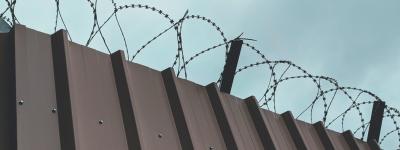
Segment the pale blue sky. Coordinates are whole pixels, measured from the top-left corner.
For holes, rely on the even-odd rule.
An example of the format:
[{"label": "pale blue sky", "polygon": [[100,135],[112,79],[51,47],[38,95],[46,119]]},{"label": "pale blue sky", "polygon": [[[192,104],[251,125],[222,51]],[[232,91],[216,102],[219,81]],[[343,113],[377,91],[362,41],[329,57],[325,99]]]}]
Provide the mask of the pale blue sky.
[{"label": "pale blue sky", "polygon": [[[117,4],[147,4],[163,10],[176,20],[182,16],[187,9],[190,14],[198,14],[209,18],[216,22],[225,33],[227,38],[231,39],[243,32],[245,37],[254,39],[258,42],[250,42],[263,52],[270,60],[287,59],[304,68],[312,74],[329,76],[337,79],[342,86],[351,86],[372,91],[393,107],[400,108],[398,84],[400,83],[400,22],[400,0],[339,0],[335,1],[319,0],[249,0],[245,1],[235,0],[228,1],[200,0],[185,1],[175,0],[162,1],[152,0],[147,1],[117,0]],[[170,25],[165,19],[154,13],[148,11],[135,9],[122,11],[118,13],[127,38],[131,54],[143,44]],[[55,3],[51,0],[17,0],[16,10],[19,21],[28,27],[50,34],[54,32],[55,12]],[[88,38],[92,24],[92,16],[90,7],[85,0],[66,0],[61,2],[62,13],[74,42],[85,44]],[[176,50],[176,34],[171,30],[144,50],[135,61],[158,70],[162,70],[171,66]],[[186,21],[183,27],[184,49],[187,57],[201,50],[222,42],[218,33],[206,23],[194,20]],[[310,103],[316,91],[309,82],[299,81],[294,81],[279,89],[277,106],[279,113],[288,110],[293,110],[294,114],[298,114],[306,104]],[[224,48],[219,48],[203,56],[189,65],[189,80],[205,85],[216,80],[223,66],[224,58]],[[265,69],[261,67],[238,75],[236,79],[232,93],[243,98],[252,95],[259,97],[263,92],[268,75]],[[123,43],[114,20],[104,27],[104,33],[110,45],[111,50],[124,49]],[[99,19],[101,23],[113,10],[110,0],[99,0]],[[243,50],[239,66],[247,65],[260,59],[247,48]],[[106,52],[101,40],[98,36],[90,46]],[[393,143],[397,139],[392,139],[383,144],[396,147],[398,143]],[[3,10],[7,4],[1,0],[0,5]],[[361,108],[368,112],[370,107]],[[341,107],[340,102],[334,106]]]}]

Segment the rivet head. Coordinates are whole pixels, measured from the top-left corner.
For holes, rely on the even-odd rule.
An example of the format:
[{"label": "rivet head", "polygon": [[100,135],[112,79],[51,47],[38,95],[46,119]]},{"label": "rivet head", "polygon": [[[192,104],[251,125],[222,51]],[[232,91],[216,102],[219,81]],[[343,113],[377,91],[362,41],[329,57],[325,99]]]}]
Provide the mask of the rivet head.
[{"label": "rivet head", "polygon": [[52,108],[51,112],[52,110],[52,113],[56,113],[57,111],[57,109],[56,108]]},{"label": "rivet head", "polygon": [[103,120],[99,120],[98,122],[100,125],[104,124],[104,121]]},{"label": "rivet head", "polygon": [[162,132],[161,134],[160,132],[157,136],[159,137],[157,138],[162,138],[163,136]]},{"label": "rivet head", "polygon": [[18,103],[19,105],[23,105],[24,103],[24,101],[23,100],[19,100]]}]

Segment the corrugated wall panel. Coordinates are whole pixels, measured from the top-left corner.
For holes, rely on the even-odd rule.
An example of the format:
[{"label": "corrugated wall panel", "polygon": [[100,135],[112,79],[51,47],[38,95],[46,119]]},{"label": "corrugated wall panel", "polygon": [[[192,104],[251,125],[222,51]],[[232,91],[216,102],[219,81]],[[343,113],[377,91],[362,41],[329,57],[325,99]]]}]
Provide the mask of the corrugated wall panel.
[{"label": "corrugated wall panel", "polygon": [[182,149],[187,150],[193,150],[194,148],[192,139],[189,130],[184,111],[181,102],[182,101],[181,97],[178,92],[177,83],[177,78],[172,68],[168,68],[161,72],[163,78],[165,89],[166,89],[169,102],[174,119],[175,124],[177,128],[178,134]]},{"label": "corrugated wall panel", "polygon": [[313,124],[314,128],[320,139],[322,144],[325,148],[327,150],[333,150],[334,148],[333,143],[332,145],[332,141],[329,136],[327,132],[327,128],[326,130],[324,123],[321,121],[319,121]]},{"label": "corrugated wall panel", "polygon": [[292,138],[292,142],[293,140],[295,144],[297,148],[297,149],[302,150],[306,150],[311,148],[307,145],[306,140],[302,135],[300,129],[300,128],[293,116],[291,112],[289,111],[288,111],[282,114],[281,115],[291,136]]},{"label": "corrugated wall panel", "polygon": [[206,90],[204,86],[201,86],[192,82],[177,78],[175,82],[178,93],[179,99],[187,126],[190,137],[193,142],[194,149],[210,149],[221,150],[226,149],[226,147],[221,133],[212,107]]},{"label": "corrugated wall panel", "polygon": [[184,150],[201,149],[211,150],[240,149],[321,149],[324,147],[339,149],[378,149],[377,143],[371,142],[367,143],[357,139],[349,132],[339,133],[324,128],[322,123],[312,125],[294,119],[290,112],[279,115],[267,110],[259,108],[257,101],[254,97],[250,97],[245,100],[220,92],[216,85],[205,87],[186,80],[177,78],[171,67],[161,72],[133,63],[125,61],[122,51],[118,51],[111,56],[68,41],[66,31],[60,31],[50,36],[45,34],[28,29],[18,24],[12,32],[0,35],[0,149],[12,150],[135,150],[180,149]]},{"label": "corrugated wall panel", "polygon": [[[220,92],[218,87],[214,84],[207,85],[207,89],[214,111],[219,123],[220,129],[223,132],[228,132],[222,134],[232,134],[223,136],[228,147],[231,147],[228,149],[254,149],[252,150],[264,149],[264,148],[260,139],[257,135],[257,131],[247,107],[246,102],[243,100],[223,92]],[[225,137],[226,136],[232,136],[233,140],[228,143],[226,142],[232,137]]]},{"label": "corrugated wall panel", "polygon": [[267,125],[264,114],[264,110],[259,107],[258,100],[253,96],[251,96],[247,98],[246,97],[245,101],[248,111],[251,116],[253,124],[254,124],[257,131],[258,136],[260,139],[263,145],[264,149],[269,149],[273,150],[278,148],[276,144],[273,141],[272,132],[270,131],[270,127]]},{"label": "corrugated wall panel", "polygon": [[129,82],[127,76],[127,67],[124,54],[123,51],[118,51],[112,54],[111,53],[111,58],[114,75],[121,109],[125,132],[127,142],[129,150],[140,149],[141,149],[141,147],[137,125],[137,120],[133,111],[131,93],[129,89]]},{"label": "corrugated wall panel", "polygon": [[157,71],[144,66],[132,63],[127,63],[127,73],[132,100],[132,105],[137,121],[137,125],[143,150],[168,149],[178,150],[181,149],[180,143],[176,126],[175,125],[171,109],[161,73]]},{"label": "corrugated wall panel", "polygon": [[312,125],[302,121],[298,120],[296,120],[296,122],[299,128],[303,138],[308,141],[306,143],[306,144],[309,149],[312,150],[319,150],[324,149],[324,147],[321,142],[321,140],[317,133],[315,129]]},{"label": "corrugated wall panel", "polygon": [[262,110],[263,116],[268,129],[270,131],[272,138],[273,141],[277,148],[278,149],[297,149],[295,144],[291,137],[291,136],[282,117],[279,115],[267,110],[263,109]]},{"label": "corrugated wall panel", "polygon": [[245,101],[243,100],[228,94],[224,93],[222,93],[222,98],[223,102],[227,105],[229,113],[233,114],[230,117],[232,123],[230,124],[234,124],[237,126],[231,129],[234,131],[240,134],[235,134],[236,139],[239,139],[238,146],[239,149],[251,149],[255,150],[260,149],[264,149],[264,148],[258,136],[257,137],[257,132],[249,114]]},{"label": "corrugated wall panel", "polygon": [[332,142],[335,149],[342,150],[350,150],[350,148],[347,143],[342,134],[337,132],[335,132],[331,130],[327,129],[328,136],[329,136]]},{"label": "corrugated wall panel", "polygon": [[344,138],[347,144],[350,148],[350,149],[355,150],[360,150],[360,148],[356,141],[356,140],[353,135],[353,133],[349,130],[348,130],[344,132],[343,131],[342,135]]},{"label": "corrugated wall panel", "polygon": [[18,103],[17,108],[17,132],[18,150],[46,149],[57,150],[61,149],[58,129],[58,118],[56,110],[57,106],[56,99],[55,87],[52,57],[51,40],[49,35],[28,29],[20,25],[14,26],[15,38],[15,45],[16,85],[16,103]]},{"label": "corrugated wall panel", "polygon": [[67,60],[69,76],[69,82],[71,97],[72,112],[77,149],[82,150],[96,149],[97,150],[108,150],[112,149],[119,150],[124,150],[128,149],[127,144],[119,101],[114,78],[113,70],[110,57],[107,55],[85,47],[74,43],[70,43],[68,52],[70,57]]}]

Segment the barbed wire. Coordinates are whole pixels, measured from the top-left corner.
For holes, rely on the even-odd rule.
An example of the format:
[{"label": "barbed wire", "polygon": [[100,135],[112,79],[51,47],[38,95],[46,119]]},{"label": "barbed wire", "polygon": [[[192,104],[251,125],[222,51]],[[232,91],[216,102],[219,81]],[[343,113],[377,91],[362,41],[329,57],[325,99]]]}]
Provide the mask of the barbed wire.
[{"label": "barbed wire", "polygon": [[62,16],[62,14],[60,8],[60,2],[59,0],[55,0],[56,6],[56,16],[55,23],[54,32],[56,32],[57,31],[58,21],[60,19],[63,25],[67,32],[67,34],[70,40],[73,41],[71,36],[70,35],[68,31],[68,29]]},{"label": "barbed wire", "polygon": [[[361,107],[371,106],[376,101],[383,101],[375,94],[366,90],[353,87],[341,86],[336,79],[330,77],[318,75],[313,75],[300,66],[288,60],[272,60],[266,57],[262,50],[258,49],[247,41],[255,41],[250,39],[240,38],[242,34],[236,38],[228,39],[220,26],[215,23],[216,22],[204,16],[189,14],[188,9],[181,18],[174,19],[165,11],[152,6],[141,4],[127,4],[119,5],[114,0],[110,0],[110,6],[114,10],[107,15],[99,14],[98,7],[98,0],[86,0],[90,7],[92,16],[92,22],[91,31],[85,45],[89,46],[94,39],[99,36],[110,55],[112,52],[109,47],[109,41],[103,33],[103,27],[114,19],[118,30],[122,38],[128,61],[134,61],[147,46],[151,44],[172,29],[175,31],[176,35],[177,48],[175,57],[171,66],[177,71],[177,76],[188,77],[188,73],[187,68],[191,62],[203,55],[208,54],[219,48],[224,47],[225,51],[224,62],[225,60],[224,69],[225,67],[230,45],[233,41],[240,39],[245,41],[243,44],[243,52],[255,53],[259,60],[253,63],[238,68],[235,75],[253,69],[265,69],[267,78],[265,83],[263,92],[258,100],[261,107],[272,110],[277,114],[277,105],[278,101],[277,92],[283,84],[290,81],[301,80],[308,81],[314,85],[316,89],[315,96],[311,99],[311,103],[298,114],[296,118],[300,118],[308,112],[310,113],[309,118],[310,124],[317,120],[322,120],[327,128],[331,127],[335,123],[339,123],[342,131],[349,129],[345,127],[346,117],[351,116],[352,111],[359,119],[359,125],[353,130],[353,134],[360,133],[359,139],[364,140],[370,124],[370,122],[365,120],[367,114],[371,114],[371,112],[363,112]],[[128,9],[140,9],[152,13],[157,14],[167,21],[169,26],[154,36],[142,45],[131,54],[126,34],[118,16]],[[188,22],[188,20],[195,20],[207,23],[216,31],[223,41],[214,43],[218,43],[196,53],[192,56],[186,58],[183,43],[183,24]],[[397,145],[400,149],[400,130],[396,120],[400,118],[400,112],[395,108],[386,105],[384,118],[388,118],[391,120],[383,122],[385,126],[392,124],[394,128],[386,132],[382,132],[383,137],[380,139],[379,144],[383,144],[388,137],[397,132],[398,143]],[[0,13],[0,18],[4,19],[8,24],[13,25],[19,22],[15,12],[17,0],[4,0],[7,4],[6,8]],[[60,28],[64,28],[67,32],[69,38],[72,42],[72,38],[62,15],[60,0],[55,0],[55,4],[56,10],[55,14],[54,31]],[[338,100],[339,95],[343,95],[346,101],[340,101],[344,106],[344,102],[349,102],[348,106],[344,107],[344,111],[337,115],[333,115],[332,109],[336,109],[333,103]],[[316,113],[316,108],[322,108],[322,117],[317,119],[313,118]],[[99,19],[99,15],[107,17],[102,23]],[[217,83],[221,83],[222,74],[222,70],[218,78]],[[367,96],[369,100],[360,100],[360,96]],[[61,20],[62,27],[58,27]],[[265,65],[267,67],[258,68]],[[356,92],[356,96],[351,95]],[[321,102],[322,106],[317,105]],[[288,75],[290,73],[296,75]]]},{"label": "barbed wire", "polygon": [[[316,76],[309,73],[305,70],[299,66],[289,61],[284,60],[272,61],[267,59],[262,61],[256,62],[239,68],[236,72],[236,74],[263,65],[267,64],[268,65],[267,69],[270,73],[270,77],[268,82],[267,87],[264,93],[259,100],[261,107],[266,106],[267,109],[271,109],[267,106],[271,100],[274,106],[273,111],[277,112],[275,107],[276,99],[276,93],[278,85],[288,81],[299,79],[310,79],[315,85],[318,90],[316,96],[309,106],[300,113],[297,117],[298,118],[304,114],[305,112],[309,110],[311,114],[310,117],[310,122],[313,122],[313,108],[317,101],[322,98],[323,105],[324,111],[322,120],[326,125],[327,129],[340,118],[341,127],[342,131],[345,131],[345,127],[344,125],[346,116],[351,110],[355,109],[360,119],[360,126],[353,131],[354,134],[361,130],[360,140],[364,140],[368,129],[369,123],[365,121],[365,114],[370,114],[371,112],[364,113],[366,112],[361,111],[360,106],[365,105],[371,105],[375,101],[381,101],[381,99],[375,94],[369,91],[362,89],[351,87],[346,87],[340,86],[338,82],[334,79],[329,77],[323,76]],[[338,115],[328,122],[327,118],[328,114],[331,109],[332,103],[335,99],[335,96],[339,93],[337,92],[342,92],[345,96],[351,103],[344,112]],[[395,129],[386,133],[382,133],[383,137],[379,142],[380,145],[386,138],[388,136],[397,131],[398,135],[399,142],[398,146],[400,149],[400,133],[395,117],[399,118],[400,114],[398,110],[391,107],[386,106],[387,112],[392,119]],[[290,76],[284,77],[284,76],[290,68],[294,68],[301,72],[303,75]],[[322,80],[326,81],[335,87],[327,90],[323,90],[320,81]],[[365,94],[373,99],[373,101],[368,101],[358,102],[359,97],[363,94]],[[276,67],[280,64],[286,64],[286,66],[282,67],[283,73],[278,75],[276,72]],[[244,43],[245,46],[249,48],[254,52],[259,53],[261,51],[247,43]],[[354,97],[349,94],[350,91],[357,92],[357,96]],[[327,102],[327,96],[329,93],[333,93],[329,102]],[[389,110],[396,110],[397,115],[393,115]],[[271,85],[271,79],[273,79],[273,83]],[[261,54],[260,56],[266,56]]]}]

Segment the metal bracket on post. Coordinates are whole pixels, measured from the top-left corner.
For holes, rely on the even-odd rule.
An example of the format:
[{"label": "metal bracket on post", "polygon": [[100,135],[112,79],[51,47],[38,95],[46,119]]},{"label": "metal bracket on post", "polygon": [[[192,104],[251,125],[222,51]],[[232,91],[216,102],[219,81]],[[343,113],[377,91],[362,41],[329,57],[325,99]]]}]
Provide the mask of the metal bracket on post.
[{"label": "metal bracket on post", "polygon": [[382,124],[383,114],[384,114],[385,102],[381,101],[375,101],[373,105],[373,108],[371,116],[370,124],[369,128],[368,137],[367,141],[370,141],[376,139],[374,140],[379,141],[379,138]]},{"label": "metal bracket on post", "polygon": [[221,84],[220,91],[227,93],[230,93],[231,91],[232,86],[236,70],[243,42],[242,40],[234,40],[231,44],[230,50],[228,54],[227,59],[222,75],[222,80]]}]

